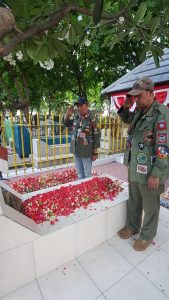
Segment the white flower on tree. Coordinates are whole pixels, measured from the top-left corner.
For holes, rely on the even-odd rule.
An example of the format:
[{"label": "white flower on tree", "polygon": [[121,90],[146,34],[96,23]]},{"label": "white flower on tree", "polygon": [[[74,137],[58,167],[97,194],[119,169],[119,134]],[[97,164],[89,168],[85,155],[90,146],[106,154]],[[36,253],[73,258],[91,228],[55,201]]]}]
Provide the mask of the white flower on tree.
[{"label": "white flower on tree", "polygon": [[91,45],[91,41],[88,39],[87,38],[84,42],[84,45],[88,47],[89,46]]},{"label": "white flower on tree", "polygon": [[82,15],[79,15],[77,19],[79,20],[77,21],[82,21],[83,19]]},{"label": "white flower on tree", "polygon": [[15,66],[16,64],[16,62],[12,56],[12,53],[11,53],[7,56],[3,57],[4,60],[9,62],[9,64]]},{"label": "white flower on tree", "polygon": [[120,16],[118,21],[119,23],[120,24],[122,25],[124,23],[125,19],[122,15],[121,18]]},{"label": "white flower on tree", "polygon": [[23,56],[23,53],[20,51],[19,50],[16,54],[16,56],[19,61],[22,60]]},{"label": "white flower on tree", "polygon": [[51,70],[54,66],[54,61],[50,59],[42,62],[39,62],[40,66],[45,69],[47,70]]}]

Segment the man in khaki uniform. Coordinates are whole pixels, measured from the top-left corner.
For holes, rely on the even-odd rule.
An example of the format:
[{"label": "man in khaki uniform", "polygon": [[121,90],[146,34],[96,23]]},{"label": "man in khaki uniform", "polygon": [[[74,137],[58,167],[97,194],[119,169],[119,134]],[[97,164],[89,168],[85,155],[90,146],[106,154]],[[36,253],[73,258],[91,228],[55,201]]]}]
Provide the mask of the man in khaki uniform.
[{"label": "man in khaki uniform", "polygon": [[[78,179],[82,179],[91,176],[92,161],[96,160],[98,157],[98,149],[100,146],[100,130],[98,122],[97,117],[90,109],[89,111],[89,105],[87,99],[84,97],[79,97],[78,101],[73,105],[77,105],[77,112],[74,114],[74,111],[73,107],[69,107],[67,111],[65,116],[64,123],[67,127],[72,127],[72,136],[70,150],[74,155],[75,161],[75,165],[78,176]],[[70,118],[73,114],[73,119]]]},{"label": "man in khaki uniform", "polygon": [[[140,238],[135,241],[133,246],[135,250],[140,251],[145,250],[152,241],[156,234],[157,230],[160,206],[160,195],[164,190],[164,185],[165,181],[169,176],[169,109],[165,106],[160,104],[155,100],[153,92],[154,88],[154,85],[151,79],[147,77],[144,77],[136,81],[131,91],[128,94],[124,106],[119,109],[118,114],[124,123],[130,124],[128,131],[127,147],[124,159],[124,164],[128,166],[129,193],[128,206],[128,220],[126,226],[117,233],[121,238],[126,239],[140,231]],[[129,110],[133,103],[133,98],[136,103],[136,108],[134,112],[130,112]],[[144,212],[144,216],[142,226],[141,226],[143,210]]]}]

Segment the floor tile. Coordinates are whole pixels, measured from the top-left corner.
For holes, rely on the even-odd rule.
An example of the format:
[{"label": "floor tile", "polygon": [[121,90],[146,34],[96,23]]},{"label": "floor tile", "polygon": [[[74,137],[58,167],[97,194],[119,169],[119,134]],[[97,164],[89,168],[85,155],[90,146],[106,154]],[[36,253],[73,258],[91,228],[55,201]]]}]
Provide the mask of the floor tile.
[{"label": "floor tile", "polygon": [[165,207],[160,207],[160,210],[159,221],[166,226],[169,227],[169,209],[163,208]]},{"label": "floor tile", "polygon": [[74,260],[58,268],[54,271],[38,279],[39,284],[44,298],[44,300],[94,300],[101,295],[100,291],[96,287],[88,275],[80,265],[77,260]]},{"label": "floor tile", "polygon": [[168,254],[164,251],[160,249],[158,249],[154,252],[138,266],[136,267],[152,282],[165,294],[169,297],[169,254]]},{"label": "floor tile", "polygon": [[3,300],[43,300],[42,295],[40,291],[38,286],[37,281],[34,281],[18,289],[12,293],[0,299]]},{"label": "floor tile", "polygon": [[89,274],[93,280],[102,292],[109,288],[110,287],[132,269],[132,265],[129,263],[109,245],[105,243],[98,246],[82,255],[78,257],[78,260],[84,268]]},{"label": "floor tile", "polygon": [[150,282],[138,271],[136,269],[134,270],[133,270],[124,277],[110,289],[104,293],[106,297],[107,300],[112,300],[116,299],[121,300],[150,300],[150,299],[157,300],[165,300],[169,299]]},{"label": "floor tile", "polygon": [[134,239],[138,238],[138,235],[134,235],[134,236],[126,240],[119,238],[117,235],[108,240],[108,243],[122,255],[134,266],[138,265],[144,259],[157,248],[157,246],[153,244],[149,246],[147,250],[146,251],[138,252],[140,251],[135,251],[133,248]]},{"label": "floor tile", "polygon": [[133,247],[134,240],[138,238],[139,236],[140,235],[135,235],[132,237],[126,240],[119,238],[117,235],[111,238],[108,242],[130,262],[135,266],[145,259],[148,255],[154,251],[163,243],[169,238],[169,229],[164,224],[160,223],[159,222],[157,234],[152,244],[148,247],[146,251],[139,252],[134,250]]},{"label": "floor tile", "polygon": [[94,300],[106,300],[105,296],[103,295],[101,296]]},{"label": "floor tile", "polygon": [[168,227],[163,223],[159,222],[158,227],[157,234],[155,238],[154,239],[155,245],[159,247],[161,244],[169,239],[169,227]]},{"label": "floor tile", "polygon": [[163,243],[160,247],[160,248],[164,250],[169,254],[169,239]]}]

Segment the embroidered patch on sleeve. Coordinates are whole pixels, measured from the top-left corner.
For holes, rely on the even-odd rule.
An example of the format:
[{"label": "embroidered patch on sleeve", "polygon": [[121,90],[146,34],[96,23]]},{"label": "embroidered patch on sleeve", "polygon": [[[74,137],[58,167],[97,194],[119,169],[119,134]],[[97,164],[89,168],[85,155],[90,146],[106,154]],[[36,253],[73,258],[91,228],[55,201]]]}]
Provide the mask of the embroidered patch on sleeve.
[{"label": "embroidered patch on sleeve", "polygon": [[147,166],[141,165],[137,165],[137,173],[147,174]]},{"label": "embroidered patch on sleeve", "polygon": [[158,131],[157,136],[157,142],[160,144],[166,144],[168,141],[168,137],[166,132],[161,132],[159,133]]},{"label": "embroidered patch on sleeve", "polygon": [[166,121],[159,121],[157,124],[157,130],[160,130],[158,131],[163,130],[167,130]]},{"label": "embroidered patch on sleeve", "polygon": [[157,155],[157,158],[164,159],[168,158],[169,156],[169,148],[168,147],[164,145],[165,146],[158,147],[156,155]]}]

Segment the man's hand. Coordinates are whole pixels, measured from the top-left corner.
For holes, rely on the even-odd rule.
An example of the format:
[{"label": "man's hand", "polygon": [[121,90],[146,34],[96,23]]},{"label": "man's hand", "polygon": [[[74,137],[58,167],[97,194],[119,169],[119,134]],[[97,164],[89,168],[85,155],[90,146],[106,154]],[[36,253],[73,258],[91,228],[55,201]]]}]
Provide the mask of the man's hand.
[{"label": "man's hand", "polygon": [[125,108],[129,108],[129,110],[132,106],[133,104],[133,96],[129,95],[126,95],[126,99],[123,106]]},{"label": "man's hand", "polygon": [[71,116],[74,112],[74,107],[73,106],[69,106],[66,113],[67,116]]},{"label": "man's hand", "polygon": [[150,176],[148,179],[148,188],[153,189],[158,189],[159,185],[159,178],[158,177]]}]

